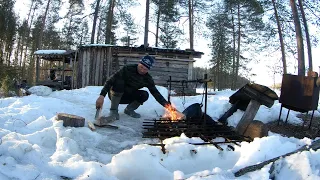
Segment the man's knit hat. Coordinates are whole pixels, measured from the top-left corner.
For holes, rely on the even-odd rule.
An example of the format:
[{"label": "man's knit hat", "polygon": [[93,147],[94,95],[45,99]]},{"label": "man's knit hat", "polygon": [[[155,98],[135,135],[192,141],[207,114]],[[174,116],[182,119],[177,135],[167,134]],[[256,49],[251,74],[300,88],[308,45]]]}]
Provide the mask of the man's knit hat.
[{"label": "man's knit hat", "polygon": [[152,67],[155,60],[154,59],[154,58],[148,55],[145,56],[141,59],[140,63],[149,69],[151,69],[151,67]]}]

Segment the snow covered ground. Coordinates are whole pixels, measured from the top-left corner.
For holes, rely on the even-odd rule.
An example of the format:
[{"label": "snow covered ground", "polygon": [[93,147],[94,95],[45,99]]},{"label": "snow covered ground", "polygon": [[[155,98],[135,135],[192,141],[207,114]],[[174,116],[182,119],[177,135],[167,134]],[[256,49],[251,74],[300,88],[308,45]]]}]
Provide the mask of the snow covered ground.
[{"label": "snow covered ground", "polygon": [[[94,120],[95,110],[95,102],[100,92],[102,87],[87,87],[82,89],[58,91],[53,92],[48,88],[41,86],[31,88],[33,95],[22,97],[15,97],[0,99],[0,180],[15,179],[98,179],[111,180],[115,179],[128,180],[187,179],[191,180],[202,179],[269,179],[270,164],[259,170],[236,178],[233,173],[244,167],[255,164],[288,153],[310,143],[315,139],[286,137],[270,132],[268,137],[260,138],[255,138],[252,143],[242,142],[240,147],[236,145],[234,151],[228,150],[227,145],[222,145],[223,152],[211,145],[203,146],[196,146],[188,143],[203,142],[199,137],[189,138],[183,134],[179,137],[170,138],[165,140],[167,154],[163,154],[160,147],[147,145],[151,143],[158,143],[158,139],[148,139],[142,138],[142,122],[146,119],[152,119],[164,114],[164,109],[152,96],[136,111],[142,115],[142,119],[133,119],[123,113],[125,105],[119,105],[120,119],[113,124],[120,126],[118,130],[103,128],[91,132],[86,123]],[[296,154],[281,159],[276,167],[276,179],[320,179],[320,150],[316,151],[311,150]],[[228,101],[234,91],[226,90],[208,96],[208,113],[213,119],[217,119],[232,106]],[[61,122],[55,119],[57,113],[68,113],[84,117],[86,121],[85,127],[78,128],[64,127]],[[281,105],[276,101],[272,108],[261,106],[255,118],[263,122],[277,121]],[[172,97],[171,101],[180,112],[193,103],[201,103],[202,95],[184,98],[180,97]],[[228,120],[229,125],[236,126],[242,115],[242,111],[238,110]],[[301,123],[300,119],[296,117],[296,112],[290,110],[289,123]],[[111,103],[106,97],[102,115],[107,115]],[[160,92],[167,98],[167,89],[158,86]],[[314,116],[320,116],[319,107]],[[286,115],[286,109],[282,114],[284,120]]]}]

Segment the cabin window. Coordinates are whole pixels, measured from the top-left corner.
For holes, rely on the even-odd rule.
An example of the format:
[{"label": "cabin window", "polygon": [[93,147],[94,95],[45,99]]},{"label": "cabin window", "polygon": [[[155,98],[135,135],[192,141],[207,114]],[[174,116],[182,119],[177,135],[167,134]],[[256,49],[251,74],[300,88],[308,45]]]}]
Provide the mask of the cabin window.
[{"label": "cabin window", "polygon": [[127,59],[124,59],[124,65],[128,64],[127,63]]},{"label": "cabin window", "polygon": [[166,66],[169,67],[169,62],[166,62]]}]

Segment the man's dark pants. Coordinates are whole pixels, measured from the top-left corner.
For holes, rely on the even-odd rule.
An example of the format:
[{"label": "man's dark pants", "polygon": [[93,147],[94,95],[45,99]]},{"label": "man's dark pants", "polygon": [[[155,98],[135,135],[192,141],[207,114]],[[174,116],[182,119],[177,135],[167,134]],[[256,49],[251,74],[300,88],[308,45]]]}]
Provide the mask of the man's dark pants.
[{"label": "man's dark pants", "polygon": [[110,91],[113,91],[117,93],[123,93],[122,98],[121,96],[120,104],[129,104],[134,101],[136,101],[142,104],[146,101],[147,101],[148,97],[149,97],[149,93],[146,91],[142,90],[138,90],[131,92],[133,93],[128,93],[124,92],[124,81],[122,80],[117,80],[111,88],[108,93],[109,100],[110,98],[111,100],[111,95]]}]

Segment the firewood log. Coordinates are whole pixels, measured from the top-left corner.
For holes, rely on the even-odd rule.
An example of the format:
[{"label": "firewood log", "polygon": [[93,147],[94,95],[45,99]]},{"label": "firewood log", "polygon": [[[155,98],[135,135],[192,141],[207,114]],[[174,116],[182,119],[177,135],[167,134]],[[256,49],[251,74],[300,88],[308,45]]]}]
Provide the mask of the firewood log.
[{"label": "firewood log", "polygon": [[75,115],[64,113],[58,113],[56,119],[57,120],[62,120],[63,122],[63,126],[80,127],[84,127],[85,119],[85,118]]}]

